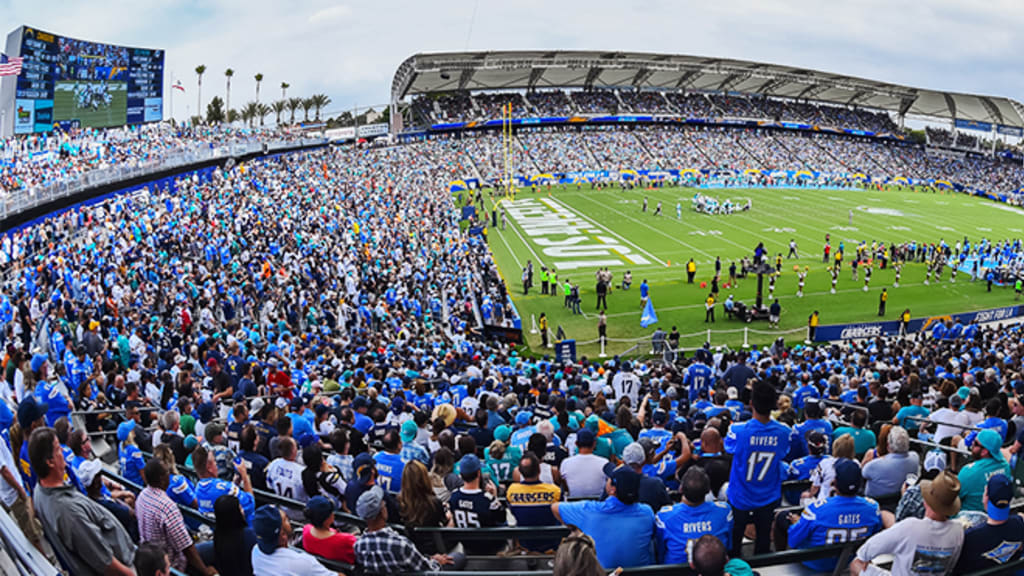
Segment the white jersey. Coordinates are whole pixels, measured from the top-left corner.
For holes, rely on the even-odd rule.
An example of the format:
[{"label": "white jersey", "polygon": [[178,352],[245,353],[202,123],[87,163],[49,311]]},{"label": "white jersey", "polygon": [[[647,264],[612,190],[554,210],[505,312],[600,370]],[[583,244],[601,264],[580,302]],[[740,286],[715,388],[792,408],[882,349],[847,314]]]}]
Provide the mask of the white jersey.
[{"label": "white jersey", "polygon": [[624,397],[629,397],[631,402],[631,406],[634,411],[637,409],[638,405],[640,380],[638,376],[631,372],[624,372],[620,371],[613,376],[612,386],[616,399]]},{"label": "white jersey", "polygon": [[301,476],[304,466],[294,461],[289,461],[282,458],[277,458],[268,465],[266,472],[267,484],[273,488],[274,492],[280,496],[303,502],[308,501],[308,497],[304,489]]}]

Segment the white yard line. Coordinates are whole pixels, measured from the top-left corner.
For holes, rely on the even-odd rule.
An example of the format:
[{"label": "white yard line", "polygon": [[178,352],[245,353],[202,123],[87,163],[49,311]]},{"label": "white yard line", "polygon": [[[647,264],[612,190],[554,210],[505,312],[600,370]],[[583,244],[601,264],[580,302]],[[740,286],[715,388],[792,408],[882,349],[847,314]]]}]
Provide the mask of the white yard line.
[{"label": "white yard line", "polygon": [[549,206],[558,210],[562,210],[577,214],[580,218],[618,238],[638,251],[666,267],[669,266],[665,260],[655,256],[602,224],[583,214],[566,206],[553,198],[540,198],[539,200]]}]

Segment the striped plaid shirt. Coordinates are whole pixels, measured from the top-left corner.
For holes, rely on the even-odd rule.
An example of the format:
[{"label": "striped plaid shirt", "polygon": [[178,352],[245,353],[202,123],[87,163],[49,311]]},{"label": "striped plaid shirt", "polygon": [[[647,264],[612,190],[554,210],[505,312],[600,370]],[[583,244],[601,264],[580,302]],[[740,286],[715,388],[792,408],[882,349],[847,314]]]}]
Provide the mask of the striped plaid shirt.
[{"label": "striped plaid shirt", "polygon": [[354,548],[357,564],[362,565],[367,573],[390,574],[394,573],[436,571],[440,570],[440,565],[435,560],[426,557],[418,551],[412,542],[389,527],[371,532],[367,532],[356,541]]},{"label": "striped plaid shirt", "polygon": [[141,542],[150,542],[167,551],[172,567],[183,572],[187,566],[187,560],[182,552],[194,543],[184,523],[182,515],[176,504],[169,498],[164,490],[147,486],[136,498],[135,508]]}]

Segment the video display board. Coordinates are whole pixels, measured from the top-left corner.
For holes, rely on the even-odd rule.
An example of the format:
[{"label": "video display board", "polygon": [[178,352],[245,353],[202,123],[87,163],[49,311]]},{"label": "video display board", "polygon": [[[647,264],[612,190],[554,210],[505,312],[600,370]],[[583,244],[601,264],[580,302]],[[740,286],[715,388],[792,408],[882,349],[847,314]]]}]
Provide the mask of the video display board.
[{"label": "video display board", "polygon": [[19,134],[50,131],[58,127],[110,127],[159,121],[163,118],[163,80],[164,50],[118,46],[75,39],[24,26],[22,34],[20,55],[24,59],[21,73],[17,79],[14,113],[14,133]]}]

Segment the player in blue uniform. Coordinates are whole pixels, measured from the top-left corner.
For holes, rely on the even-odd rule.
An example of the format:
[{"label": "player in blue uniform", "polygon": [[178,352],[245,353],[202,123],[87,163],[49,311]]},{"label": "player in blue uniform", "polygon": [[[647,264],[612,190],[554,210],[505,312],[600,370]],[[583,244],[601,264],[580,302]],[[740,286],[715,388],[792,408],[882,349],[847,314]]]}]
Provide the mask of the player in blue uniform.
[{"label": "player in blue uniform", "polygon": [[732,511],[727,503],[704,500],[710,488],[710,480],[703,468],[694,466],[688,469],[682,479],[682,502],[674,506],[666,506],[657,513],[655,522],[658,556],[661,564],[688,564],[691,546],[701,535],[710,534],[719,538],[728,550],[731,542],[733,526]]},{"label": "player in blue uniform", "polygon": [[[835,465],[836,473],[835,484],[838,494],[825,500],[820,499],[808,505],[799,517],[792,513],[784,517],[780,514],[780,519],[787,519],[790,524],[787,534],[788,546],[794,549],[815,547],[864,539],[883,528],[879,506],[874,500],[857,496],[862,480],[860,468],[853,460],[842,459]],[[803,562],[806,566],[818,572],[831,572],[835,569],[837,560],[832,558]],[[781,542],[776,538],[777,549]]]},{"label": "player in blue uniform", "polygon": [[374,455],[378,474],[377,483],[388,492],[397,493],[401,492],[401,482],[405,464],[400,455],[401,444],[398,432],[392,429],[387,432],[383,439],[383,450]]},{"label": "player in blue uniform", "polygon": [[770,550],[770,531],[773,511],[781,499],[781,485],[783,477],[783,461],[789,450],[791,430],[786,426],[772,420],[770,414],[776,403],[776,390],[769,384],[761,382],[754,385],[751,396],[753,419],[732,425],[725,440],[725,451],[733,455],[727,497],[733,509],[734,525],[732,540],[733,556],[739,556],[745,526],[752,520],[756,527],[755,554],[767,554]]}]

